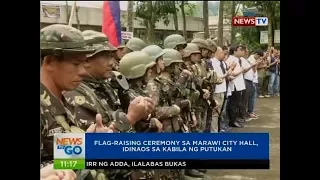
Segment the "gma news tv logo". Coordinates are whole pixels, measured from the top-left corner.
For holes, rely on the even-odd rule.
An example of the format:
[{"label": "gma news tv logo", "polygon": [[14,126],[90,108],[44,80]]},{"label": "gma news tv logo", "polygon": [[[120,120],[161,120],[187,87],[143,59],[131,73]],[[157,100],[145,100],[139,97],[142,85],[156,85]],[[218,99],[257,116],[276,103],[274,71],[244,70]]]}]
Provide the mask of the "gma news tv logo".
[{"label": "gma news tv logo", "polygon": [[54,158],[59,159],[65,158],[69,159],[76,158],[84,158],[85,156],[85,134],[83,133],[56,133],[54,136]]},{"label": "gma news tv logo", "polygon": [[233,17],[232,20],[232,25],[235,26],[253,26],[251,27],[258,26],[267,26],[268,24],[268,18],[266,17],[246,17],[240,16],[242,17]]}]

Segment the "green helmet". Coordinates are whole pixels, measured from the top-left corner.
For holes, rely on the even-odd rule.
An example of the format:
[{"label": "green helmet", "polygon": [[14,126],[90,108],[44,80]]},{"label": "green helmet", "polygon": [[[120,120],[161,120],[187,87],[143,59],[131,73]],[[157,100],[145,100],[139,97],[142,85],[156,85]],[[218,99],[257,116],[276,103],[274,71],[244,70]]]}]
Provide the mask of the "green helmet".
[{"label": "green helmet", "polygon": [[182,57],[180,53],[180,52],[174,49],[165,49],[162,51],[166,54],[163,55],[164,66],[165,64],[166,67],[171,65],[173,63],[183,63],[184,61],[183,62]]},{"label": "green helmet", "polygon": [[156,59],[158,58],[164,54],[163,49],[160,47],[156,45],[150,45],[146,47],[141,50],[143,52],[144,52],[148,53],[152,60],[154,61],[158,60]]},{"label": "green helmet", "polygon": [[119,46],[117,46],[117,49],[121,49],[126,47],[126,45],[123,39],[121,39],[121,42]]},{"label": "green helmet", "polygon": [[87,54],[87,57],[91,57],[103,51],[109,51],[113,52],[118,50],[108,42],[108,39],[106,35],[100,32],[95,31],[91,30],[85,30],[87,31],[83,31],[82,33],[87,44],[88,45],[89,45],[95,50],[93,53],[89,54]]},{"label": "green helmet", "polygon": [[185,49],[184,48],[183,57],[188,57],[192,54],[197,53],[202,53],[199,51],[199,47],[194,43],[188,43]]},{"label": "green helmet", "polygon": [[169,48],[173,49],[178,45],[186,45],[187,43],[184,37],[178,34],[175,34],[167,36],[164,40],[164,48]]},{"label": "green helmet", "polygon": [[146,52],[138,51],[134,51],[136,52],[127,53],[129,54],[124,55],[119,64],[119,72],[125,76],[127,80],[128,79],[135,79],[141,77],[145,74],[147,69],[155,65],[155,63]]},{"label": "green helmet", "polygon": [[40,44],[41,54],[44,55],[57,55],[59,56],[65,54],[80,54],[78,53],[84,54],[91,53],[95,50],[87,46],[83,36],[81,32],[77,29],[67,25],[58,24],[54,24],[46,27],[40,30]]},{"label": "green helmet", "polygon": [[127,42],[127,44],[126,45],[128,49],[130,49],[132,51],[140,51],[147,46],[145,42],[139,38],[135,38],[135,37],[131,39]]},{"label": "green helmet", "polygon": [[207,41],[199,38],[196,38],[194,39],[190,42],[195,44],[200,48],[204,48],[210,50],[208,47],[208,45]]},{"label": "green helmet", "polygon": [[215,51],[216,53],[217,48],[217,44],[212,40],[210,39],[205,40],[207,41],[208,47],[210,51],[214,53]]}]

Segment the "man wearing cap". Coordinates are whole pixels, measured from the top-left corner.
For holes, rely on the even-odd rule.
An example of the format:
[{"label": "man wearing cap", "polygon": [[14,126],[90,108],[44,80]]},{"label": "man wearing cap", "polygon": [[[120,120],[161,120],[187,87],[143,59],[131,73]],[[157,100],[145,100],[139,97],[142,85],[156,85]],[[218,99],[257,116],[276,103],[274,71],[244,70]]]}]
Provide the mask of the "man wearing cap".
[{"label": "man wearing cap", "polygon": [[[54,24],[46,27],[40,30],[41,65],[40,68],[40,111],[41,151],[41,165],[42,167],[52,163],[53,157],[53,137],[54,133],[73,132],[85,132],[86,128],[80,129],[84,124],[80,121],[74,118],[75,115],[61,92],[75,89],[81,82],[86,73],[84,66],[84,62],[86,58],[86,54],[94,52],[93,50],[87,47],[83,37],[80,31],[70,26],[58,24]],[[108,128],[103,126],[101,122],[101,115],[95,114],[92,120],[96,119],[96,124],[92,124],[87,130],[87,132],[94,132],[95,128],[99,132],[113,132]]]},{"label": "man wearing cap", "polygon": [[[95,51],[92,53],[87,55],[87,58],[84,63],[84,66],[87,71],[88,75],[84,77],[83,82],[74,90],[65,93],[69,103],[74,105],[76,114],[75,118],[82,122],[87,126],[91,124],[91,118],[97,113],[101,113],[103,122],[105,124],[115,123],[115,127],[117,131],[124,132],[130,131],[130,125],[134,125],[137,120],[141,119],[141,116],[145,116],[145,108],[136,104],[130,104],[128,113],[126,114],[121,111],[118,98],[114,91],[106,79],[110,78],[113,74],[112,71],[114,56],[113,56],[117,49],[108,42],[106,36],[102,33],[96,32],[93,34],[85,36],[86,41]],[[149,98],[143,98],[146,100],[152,100]],[[100,40],[105,37],[104,41]]]},{"label": "man wearing cap", "polygon": [[[146,115],[145,105],[137,102],[143,98],[141,97],[135,98],[131,104],[130,102],[127,114],[122,111],[120,107],[120,102],[114,90],[106,79],[112,77],[112,70],[114,59],[114,53],[118,50],[108,42],[107,38],[103,33],[92,31],[88,32],[83,32],[86,43],[96,50],[92,53],[87,55],[87,58],[84,63],[84,66],[87,71],[88,75],[84,77],[82,82],[75,90],[64,93],[69,103],[72,104],[75,112],[75,119],[82,122],[85,126],[89,126],[92,122],[91,119],[97,113],[101,113],[103,124],[110,126],[116,131],[121,132],[128,132],[132,131],[132,126],[139,120]],[[117,171],[108,169],[106,173],[102,172],[96,173],[96,177],[105,175],[109,179],[114,179],[118,178],[125,179],[125,175],[129,172],[123,170],[118,173]],[[150,101],[150,105],[152,105],[152,99],[145,97],[145,101]],[[152,108],[152,106],[148,106],[148,108]]]}]

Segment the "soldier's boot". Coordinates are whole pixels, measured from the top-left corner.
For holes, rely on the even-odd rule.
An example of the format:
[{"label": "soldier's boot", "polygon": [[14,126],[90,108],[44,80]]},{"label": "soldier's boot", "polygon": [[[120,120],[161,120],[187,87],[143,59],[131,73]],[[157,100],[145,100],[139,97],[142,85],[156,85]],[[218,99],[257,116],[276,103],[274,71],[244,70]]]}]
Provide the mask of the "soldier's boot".
[{"label": "soldier's boot", "polygon": [[194,169],[186,169],[185,171],[185,175],[188,176],[194,177],[197,178],[202,178],[205,176],[203,174],[198,171]]},{"label": "soldier's boot", "polygon": [[242,128],[244,127],[243,124],[236,121],[235,122],[231,123],[233,122],[229,122],[229,126],[233,127]]},{"label": "soldier's boot", "polygon": [[206,173],[207,171],[207,169],[195,169],[198,171],[202,173]]}]

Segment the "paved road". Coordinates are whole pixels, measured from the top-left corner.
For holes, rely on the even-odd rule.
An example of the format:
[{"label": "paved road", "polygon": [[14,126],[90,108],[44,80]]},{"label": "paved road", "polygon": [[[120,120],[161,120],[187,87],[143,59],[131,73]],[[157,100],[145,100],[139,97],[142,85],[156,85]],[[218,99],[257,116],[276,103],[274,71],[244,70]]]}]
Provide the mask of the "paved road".
[{"label": "paved road", "polygon": [[261,117],[257,120],[252,120],[251,122],[247,122],[245,128],[236,129],[233,131],[244,132],[269,132],[271,140],[270,149],[270,153],[271,161],[270,170],[211,170],[207,173],[207,177],[204,179],[217,180],[280,180],[280,98],[272,97],[273,98],[257,99],[255,111]]}]

